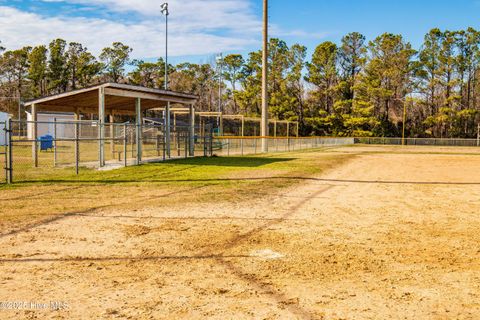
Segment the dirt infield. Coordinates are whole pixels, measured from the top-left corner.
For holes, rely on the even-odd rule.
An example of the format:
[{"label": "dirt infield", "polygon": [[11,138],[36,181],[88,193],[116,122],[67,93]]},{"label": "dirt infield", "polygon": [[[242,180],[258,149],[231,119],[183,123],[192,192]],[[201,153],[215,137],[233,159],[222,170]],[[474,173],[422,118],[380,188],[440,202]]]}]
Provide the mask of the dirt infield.
[{"label": "dirt infield", "polygon": [[[66,216],[38,226],[0,237],[0,304],[0,319],[116,319],[204,319],[478,319],[480,312],[480,156],[478,149],[373,147],[364,146],[332,149],[317,155],[351,153],[355,155],[350,161],[323,174],[303,178],[301,183],[272,193],[268,190],[249,202],[225,200],[220,193],[211,203],[187,204],[185,208],[147,206],[138,210],[107,209]],[[17,301],[37,303],[13,310],[4,303]],[[59,302],[60,310],[51,310],[50,301]]]}]

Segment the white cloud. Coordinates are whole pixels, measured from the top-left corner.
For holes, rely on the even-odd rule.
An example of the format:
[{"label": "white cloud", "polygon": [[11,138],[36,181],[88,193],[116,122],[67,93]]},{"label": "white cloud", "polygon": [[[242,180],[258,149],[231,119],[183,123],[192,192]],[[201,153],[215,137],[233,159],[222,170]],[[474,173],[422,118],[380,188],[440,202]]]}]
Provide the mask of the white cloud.
[{"label": "white cloud", "polygon": [[[84,17],[75,17],[52,13],[47,16],[24,11],[5,5],[0,7],[0,41],[9,49],[17,48],[27,45],[47,44],[53,39],[59,38],[84,44],[95,54],[99,54],[101,49],[116,41],[120,41],[134,48],[132,58],[150,58],[162,56],[164,52],[164,20],[160,11],[161,0],[39,0],[45,2],[58,2],[61,8],[61,3],[81,5],[78,12],[84,12]],[[262,24],[260,20],[261,13],[254,14],[251,0],[169,0],[170,13],[169,20],[169,52],[171,56],[183,56],[194,55],[203,56],[221,52],[253,50],[260,48]],[[322,39],[326,34],[308,32],[297,30],[284,31],[278,25],[271,25],[271,36],[280,37]],[[91,12],[104,13],[94,17],[88,16]],[[121,13],[120,17],[112,13]]]},{"label": "white cloud", "polygon": [[[120,41],[134,48],[133,56],[137,58],[157,57],[164,52],[164,30],[158,1],[144,0],[137,1],[123,0],[95,0],[91,1],[81,0],[43,0],[48,1],[78,3],[86,5],[102,6],[111,11],[136,12],[142,20],[136,23],[108,20],[104,18],[90,18],[55,16],[44,16],[19,10],[8,6],[0,6],[0,39],[6,48],[16,48],[26,45],[44,44],[56,38],[63,38],[69,41],[76,41],[84,44],[97,55],[102,48],[109,45],[114,41]],[[197,55],[204,55],[220,52],[236,50],[242,50],[258,46],[260,37],[261,24],[252,13],[248,0],[227,0],[223,1],[211,0],[178,0],[170,2],[170,54],[174,56]]]}]

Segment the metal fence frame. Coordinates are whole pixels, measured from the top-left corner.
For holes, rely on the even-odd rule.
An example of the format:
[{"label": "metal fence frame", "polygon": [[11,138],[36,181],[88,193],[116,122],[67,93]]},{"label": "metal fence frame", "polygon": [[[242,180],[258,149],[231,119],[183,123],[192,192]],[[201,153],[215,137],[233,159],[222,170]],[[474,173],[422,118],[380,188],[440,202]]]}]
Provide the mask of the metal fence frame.
[{"label": "metal fence frame", "polygon": [[[108,143],[112,149],[108,162],[117,165],[125,166],[169,160],[170,159],[202,156],[206,157],[215,154],[221,156],[239,156],[262,153],[260,145],[263,139],[267,139],[269,152],[286,152],[313,149],[321,147],[360,144],[403,145],[403,138],[345,138],[311,137],[298,138],[292,137],[214,137],[212,127],[199,126],[194,128],[193,133],[191,127],[175,126],[170,136],[170,143],[173,155],[168,153],[165,129],[165,125],[151,124],[125,123],[101,123],[97,121],[61,121],[47,122],[9,120],[5,122],[0,122],[0,130],[5,131],[5,146],[0,146],[0,165],[3,161],[4,177],[0,176],[0,183],[12,183],[15,175],[16,181],[22,181],[21,172],[16,173],[17,158],[27,159],[29,169],[39,167],[38,155],[39,139],[35,133],[36,139],[15,135],[28,133],[28,123],[35,123],[37,129],[39,124],[53,124],[53,158],[47,157],[42,160],[44,166],[46,161],[53,161],[51,168],[64,167],[73,168],[75,173],[79,174],[80,166],[85,165],[83,154],[87,154],[86,159],[94,157],[97,166],[101,167],[106,164],[101,162],[103,149],[103,158],[105,162],[105,147]],[[424,138],[409,138],[404,140],[407,146],[445,146],[480,147],[480,139],[446,139]],[[57,157],[59,153],[57,149],[61,143],[69,144],[64,153],[69,157],[73,156],[74,160],[60,165]],[[59,137],[57,130],[59,125],[71,126],[73,130],[70,137]],[[84,151],[86,147],[98,146],[98,150],[90,150]],[[16,150],[20,147],[26,153],[19,156]],[[29,155],[29,145],[31,145],[31,155]],[[120,150],[115,150],[118,145]]]},{"label": "metal fence frame", "polygon": [[8,155],[9,149],[8,147],[9,137],[8,122],[0,122],[0,131],[3,131],[4,135],[4,141],[0,141],[0,163],[1,171],[4,176],[0,176],[0,184],[3,183],[8,183],[10,174],[9,172]]},{"label": "metal fence frame", "polygon": [[[135,123],[101,123],[97,121],[27,121],[9,120],[8,127],[13,129],[8,131],[8,146],[5,153],[5,163],[6,181],[11,183],[13,179],[13,171],[21,173],[21,168],[45,168],[45,161],[49,162],[47,168],[72,167],[79,175],[79,167],[85,165],[84,155],[86,146],[89,148],[86,157],[90,167],[93,162],[98,163],[94,166],[103,167],[105,163],[106,145],[111,145],[112,149],[107,165],[111,164],[127,166],[202,155],[207,156],[211,155],[211,135],[213,131],[207,127],[204,132],[196,132],[193,138],[191,127],[183,126],[176,126],[170,135],[170,144],[175,145],[172,149],[173,154],[168,154],[166,137],[164,125],[141,124]],[[28,134],[28,126],[34,124],[36,129],[41,125],[46,125],[53,133],[51,156],[39,151],[40,139],[37,134],[38,132]],[[68,150],[63,152],[69,159],[66,164],[61,165],[58,156],[61,152],[57,150],[62,143],[68,146]],[[61,125],[69,127],[61,130],[56,131]],[[27,131],[27,136],[12,135],[12,133],[26,134]],[[70,135],[66,136],[60,133],[68,131]],[[39,164],[39,154],[44,156]],[[16,181],[24,180],[16,176]],[[33,146],[30,154],[29,145]],[[96,160],[92,161],[93,156]]]},{"label": "metal fence frame", "polygon": [[298,151],[303,150],[314,149],[322,147],[348,145],[354,145],[354,138],[338,138],[316,137],[299,137],[301,138],[289,137],[276,138],[272,137],[267,138],[259,137],[213,137],[213,153],[222,156],[229,156],[233,155],[238,156],[257,154],[261,154],[262,152],[261,148],[262,140],[266,139],[268,144],[268,153]]}]

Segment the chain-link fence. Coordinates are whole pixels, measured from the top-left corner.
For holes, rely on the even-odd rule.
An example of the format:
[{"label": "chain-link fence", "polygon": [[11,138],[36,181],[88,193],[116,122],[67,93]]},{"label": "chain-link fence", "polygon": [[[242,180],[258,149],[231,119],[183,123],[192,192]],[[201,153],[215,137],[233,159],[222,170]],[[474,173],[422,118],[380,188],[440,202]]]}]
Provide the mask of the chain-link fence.
[{"label": "chain-link fence", "polygon": [[98,168],[105,170],[139,164],[200,155],[205,156],[211,155],[211,137],[207,136],[212,132],[208,127],[203,131],[196,130],[193,138],[189,127],[176,125],[171,131],[168,141],[164,125],[144,124],[140,125],[128,123],[121,124],[113,123],[106,124],[95,121],[86,121],[66,122],[62,121],[44,122],[20,121],[10,120],[12,135],[9,148],[4,148],[12,153],[10,164],[5,161],[5,167],[11,168],[13,179],[17,181],[31,181],[41,179],[58,178],[65,174],[78,173],[85,168]]},{"label": "chain-link fence", "polygon": [[233,137],[229,138],[214,138],[212,142],[212,150],[214,154],[222,156],[239,155],[245,155],[262,153],[262,140],[265,139],[268,144],[268,152],[289,152],[331,146],[350,145],[354,145],[354,138],[325,138],[317,137],[295,138],[260,138],[262,137],[248,138]]},{"label": "chain-link fence", "polygon": [[[96,121],[84,121],[68,122],[62,121],[38,122],[9,120],[8,122],[0,122],[0,183],[15,181],[57,180],[67,175],[91,168],[110,169],[120,167],[187,157],[216,155],[223,156],[257,154],[262,153],[262,143],[265,138],[268,145],[268,152],[286,152],[313,149],[326,146],[352,145],[357,143],[368,144],[402,145],[402,138],[332,138],[310,137],[305,138],[285,137],[280,138],[244,137],[213,137],[213,126],[205,123],[197,125],[194,129],[183,125],[179,119],[171,128],[169,136],[161,123],[138,124],[126,123],[100,123]],[[480,140],[472,139],[419,139],[405,139],[405,145],[434,146],[457,146],[480,147]]]},{"label": "chain-link fence", "polygon": [[9,140],[8,137],[7,123],[5,122],[0,122],[0,170],[1,168],[0,177],[0,184],[6,183],[8,180],[7,181],[8,175],[8,164],[7,166],[8,160],[8,150],[7,145]]}]

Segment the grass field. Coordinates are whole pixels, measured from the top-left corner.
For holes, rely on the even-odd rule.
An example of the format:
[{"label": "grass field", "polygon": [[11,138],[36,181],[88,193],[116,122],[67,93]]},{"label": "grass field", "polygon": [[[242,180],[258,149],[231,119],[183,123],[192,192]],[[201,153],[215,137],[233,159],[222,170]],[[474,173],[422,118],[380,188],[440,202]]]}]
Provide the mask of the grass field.
[{"label": "grass field", "polygon": [[242,158],[196,158],[102,172],[83,170],[79,176],[66,172],[30,183],[0,187],[0,301],[65,302],[65,310],[0,310],[0,319],[44,319],[97,318],[141,319],[204,318],[226,319],[241,318],[277,319],[475,319],[480,313],[480,257],[478,227],[480,220],[480,150],[473,148],[355,146]]}]

